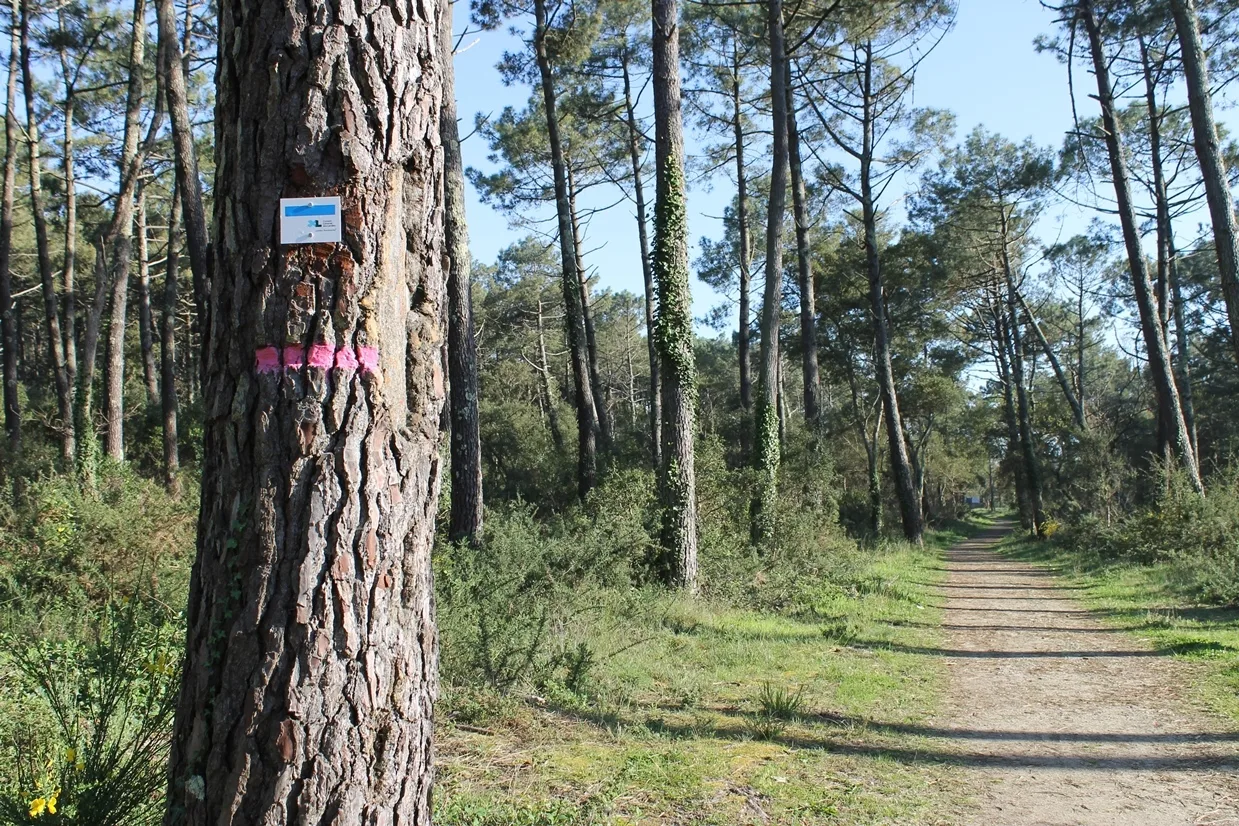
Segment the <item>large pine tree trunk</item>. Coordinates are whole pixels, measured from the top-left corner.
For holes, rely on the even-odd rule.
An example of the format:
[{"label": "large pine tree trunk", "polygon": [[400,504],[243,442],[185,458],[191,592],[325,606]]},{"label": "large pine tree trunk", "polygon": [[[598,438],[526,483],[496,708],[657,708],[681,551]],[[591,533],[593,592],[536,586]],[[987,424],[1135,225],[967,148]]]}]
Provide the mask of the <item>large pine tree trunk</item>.
[{"label": "large pine tree trunk", "polygon": [[1186,427],[1169,357],[1168,348],[1163,335],[1141,244],[1138,224],[1132,201],[1129,176],[1123,147],[1121,127],[1115,110],[1107,59],[1102,42],[1100,29],[1091,0],[1080,0],[1079,13],[1088,35],[1102,113],[1103,128],[1116,196],[1116,207],[1119,215],[1129,261],[1130,272],[1148,358],[1151,378],[1159,402],[1165,404],[1175,449],[1194,488],[1203,495],[1203,485],[1193,446]]},{"label": "large pine tree trunk", "polygon": [[1213,228],[1220,280],[1230,323],[1232,344],[1239,358],[1239,227],[1236,223],[1234,205],[1212,103],[1206,54],[1203,46],[1195,0],[1171,0],[1170,4],[1178,35],[1193,129],[1194,143],[1204,185]]},{"label": "large pine tree trunk", "polygon": [[695,594],[698,586],[697,521],[694,450],[696,397],[694,339],[689,282],[688,234],[679,58],[679,16],[677,0],[652,0],[652,82],[654,99],[656,183],[655,232],[653,264],[658,293],[658,315],[656,326],[663,385],[663,424],[664,462],[659,476],[662,511],[661,538],[667,582]]},{"label": "large pine tree trunk", "polygon": [[1006,314],[1000,307],[1000,299],[992,295],[990,310],[994,326],[994,350],[995,360],[1003,392],[1003,410],[1007,436],[1007,451],[1006,460],[1011,469],[1016,491],[1017,508],[1020,516],[1021,525],[1030,532],[1034,532],[1037,525],[1028,486],[1026,468],[1021,456],[1021,442],[1019,422],[1016,410],[1015,394],[1010,365],[1011,344],[1008,333],[1009,325]]},{"label": "large pine tree trunk", "polygon": [[558,123],[556,90],[547,42],[549,24],[546,0],[534,0],[535,22],[534,48],[543,95],[554,181],[562,271],[566,336],[572,367],[578,428],[578,494],[583,500],[597,483],[597,445],[600,429],[592,386],[580,280],[575,249],[564,153]]},{"label": "large pine tree trunk", "polygon": [[[317,0],[295,5],[268,0],[220,3],[213,237],[219,238],[211,279],[211,326],[204,331],[204,450],[197,558],[190,587],[186,662],[174,733],[166,823],[211,826],[269,823],[430,824],[432,711],[437,659],[430,562],[440,478],[439,425],[443,402],[444,290],[439,100],[442,92],[439,5],[386,0],[355,8]],[[275,247],[280,197],[340,196],[345,243]]]},{"label": "large pine tree trunk", "polygon": [[905,439],[893,369],[890,337],[877,235],[877,216],[872,187],[872,167],[874,156],[874,99],[872,87],[873,59],[871,44],[865,44],[866,59],[863,75],[864,90],[860,179],[862,199],[862,213],[871,315],[874,327],[876,376],[884,409],[893,479],[905,536],[908,540],[919,544],[922,540],[923,524],[919,498],[916,493],[911,465]]},{"label": "large pine tree trunk", "polygon": [[571,221],[577,273],[579,277],[581,310],[586,338],[590,380],[602,447],[607,452],[613,448],[612,420],[607,405],[607,398],[601,378],[596,333],[588,284],[587,270],[584,261],[583,240],[576,203],[577,192],[571,163],[566,165]]},{"label": "large pine tree trunk", "polygon": [[477,358],[471,293],[470,258],[465,210],[465,186],[458,131],[452,52],[452,6],[450,0],[443,0],[441,7],[440,48],[443,54],[443,87],[440,129],[444,162],[444,242],[449,258],[447,289],[448,315],[448,347],[451,495],[449,534],[452,541],[479,545],[482,539],[483,502]]},{"label": "large pine tree trunk", "polygon": [[755,417],[754,466],[758,474],[758,489],[753,503],[752,534],[757,542],[767,542],[772,535],[777,495],[777,483],[781,454],[778,401],[779,331],[782,280],[783,222],[786,204],[788,154],[785,50],[781,0],[768,0],[768,30],[770,50],[770,78],[773,140],[771,176],[767,219],[765,276],[761,325],[758,394]]},{"label": "large pine tree trunk", "polygon": [[806,188],[802,171],[799,132],[797,124],[790,68],[788,63],[787,104],[787,121],[789,162],[796,238],[800,311],[800,325],[802,352],[802,371],[805,421],[812,427],[819,425],[820,409],[820,377],[817,342],[815,286],[812,272],[809,245],[809,224]]},{"label": "large pine tree trunk", "polygon": [[647,228],[647,216],[641,160],[641,133],[637,122],[631,87],[629,46],[626,41],[621,55],[629,154],[632,171],[642,270],[644,285],[646,336],[649,363],[650,429],[652,464],[656,471],[663,465],[661,429],[662,413],[661,381],[656,341],[655,312],[655,291]]},{"label": "large pine tree trunk", "polygon": [[[21,450],[22,434],[19,395],[18,354],[20,343],[18,310],[12,298],[11,258],[18,143],[19,139],[16,111],[17,101],[17,76],[19,69],[18,57],[21,46],[18,26],[11,26],[5,121],[6,138],[2,189],[0,193],[0,328],[3,350],[3,400],[5,429],[9,449],[14,455]],[[12,0],[11,7],[14,20],[19,17],[17,0]]]},{"label": "large pine tree trunk", "polygon": [[129,79],[126,103],[125,127],[119,169],[120,184],[109,235],[113,256],[111,267],[112,295],[108,334],[104,412],[106,424],[104,449],[107,456],[118,462],[124,461],[124,351],[129,282],[133,253],[134,209],[140,163],[139,146],[142,107],[144,96],[144,62],[146,31],[145,0],[134,0],[129,61]]},{"label": "large pine tree trunk", "polygon": [[52,270],[49,236],[42,192],[41,152],[33,75],[31,69],[29,34],[32,11],[31,0],[23,0],[21,10],[19,51],[22,68],[27,123],[26,128],[29,155],[30,199],[34,222],[38,263],[44,306],[45,328],[48,340],[48,351],[56,389],[59,425],[61,433],[61,461],[66,471],[73,467],[76,451],[76,443],[70,387],[61,327],[59,307]]},{"label": "large pine tree trunk", "polygon": [[174,184],[170,201],[165,259],[165,281],[160,326],[160,397],[163,428],[163,468],[165,485],[173,495],[179,494],[179,464],[178,401],[176,389],[176,313],[179,301],[179,275],[182,209],[178,191]]}]

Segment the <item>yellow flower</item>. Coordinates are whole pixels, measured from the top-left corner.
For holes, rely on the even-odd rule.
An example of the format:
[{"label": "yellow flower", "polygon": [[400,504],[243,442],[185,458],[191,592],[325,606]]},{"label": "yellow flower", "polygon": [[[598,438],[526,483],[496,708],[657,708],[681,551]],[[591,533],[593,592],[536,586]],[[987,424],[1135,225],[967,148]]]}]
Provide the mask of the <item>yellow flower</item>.
[{"label": "yellow flower", "polygon": [[47,807],[47,799],[40,797],[34,799],[31,803],[29,809],[29,816],[33,818],[41,816]]},{"label": "yellow flower", "polygon": [[58,788],[47,800],[47,810],[48,814],[55,815],[58,798],[60,791]]}]

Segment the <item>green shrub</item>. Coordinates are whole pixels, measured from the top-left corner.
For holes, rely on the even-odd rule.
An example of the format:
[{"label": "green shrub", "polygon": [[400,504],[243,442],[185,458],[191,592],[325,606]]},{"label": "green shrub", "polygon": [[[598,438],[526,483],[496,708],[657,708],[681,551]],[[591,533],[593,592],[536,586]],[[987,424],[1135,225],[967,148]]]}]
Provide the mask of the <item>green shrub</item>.
[{"label": "green shrub", "polygon": [[0,681],[5,698],[0,707],[0,824],[62,824],[74,826],[142,826],[160,821],[182,650],[182,619],[155,605],[132,601],[108,604],[93,615],[88,630],[79,637],[38,639],[32,642],[9,635],[3,642]]}]

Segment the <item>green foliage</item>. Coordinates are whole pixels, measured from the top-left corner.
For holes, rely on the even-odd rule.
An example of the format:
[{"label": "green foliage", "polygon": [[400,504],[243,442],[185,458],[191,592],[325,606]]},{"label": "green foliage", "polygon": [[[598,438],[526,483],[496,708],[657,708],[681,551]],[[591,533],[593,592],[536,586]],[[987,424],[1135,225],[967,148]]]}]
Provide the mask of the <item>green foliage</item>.
[{"label": "green foliage", "polygon": [[1172,473],[1163,496],[1157,505],[1107,523],[1098,517],[1086,517],[1061,534],[1061,545],[1086,565],[1170,563],[1178,591],[1202,602],[1239,606],[1239,499],[1239,476],[1215,477],[1205,497],[1197,496],[1184,476]]},{"label": "green foliage", "polygon": [[0,684],[5,698],[0,706],[0,824],[64,824],[68,826],[134,826],[157,823],[162,815],[168,748],[178,686],[182,650],[183,620],[155,603],[111,602],[91,614],[77,636],[36,638],[8,635],[0,652]]},{"label": "green foliage", "polygon": [[188,563],[192,556],[197,497],[186,495],[182,500],[172,499],[160,485],[137,476],[132,470],[104,463],[94,491],[84,491],[71,477],[49,476],[33,479],[17,497],[7,488],[0,496],[0,603],[19,604],[23,612],[34,614],[50,609],[66,613],[93,602],[104,600],[111,594],[151,588],[171,604],[180,604],[188,581]]},{"label": "green foliage", "polygon": [[801,714],[804,703],[804,690],[803,685],[793,690],[789,687],[779,686],[768,681],[763,683],[757,699],[760,707],[761,714],[767,717],[780,720],[792,720]]}]

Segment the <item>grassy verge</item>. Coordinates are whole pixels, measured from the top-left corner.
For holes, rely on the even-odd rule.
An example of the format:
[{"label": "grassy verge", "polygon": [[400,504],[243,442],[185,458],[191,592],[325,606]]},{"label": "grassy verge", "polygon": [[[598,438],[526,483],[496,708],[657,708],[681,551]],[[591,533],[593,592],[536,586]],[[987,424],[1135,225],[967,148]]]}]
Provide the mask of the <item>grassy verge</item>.
[{"label": "grassy verge", "polygon": [[1194,699],[1239,724],[1239,608],[1197,604],[1184,594],[1181,563],[1140,564],[1081,559],[1055,543],[1011,537],[998,548],[1004,554],[1049,568],[1080,589],[1075,594],[1089,607],[1099,611],[1101,619],[1158,649],[1194,665]]},{"label": "grassy verge", "polygon": [[[447,691],[439,713],[436,822],[450,826],[498,826],[502,824],[848,824],[947,823],[951,769],[919,757],[929,750],[917,735],[899,732],[898,724],[921,722],[933,713],[945,679],[941,659],[906,651],[937,646],[940,620],[929,590],[944,575],[933,542],[927,551],[898,546],[872,551],[848,580],[814,583],[812,600],[794,615],[735,609],[651,591],[593,594],[580,618],[596,656],[574,691],[561,684],[542,686],[531,695],[508,697],[472,690]],[[938,537],[937,545],[958,539],[958,535]]]}]

